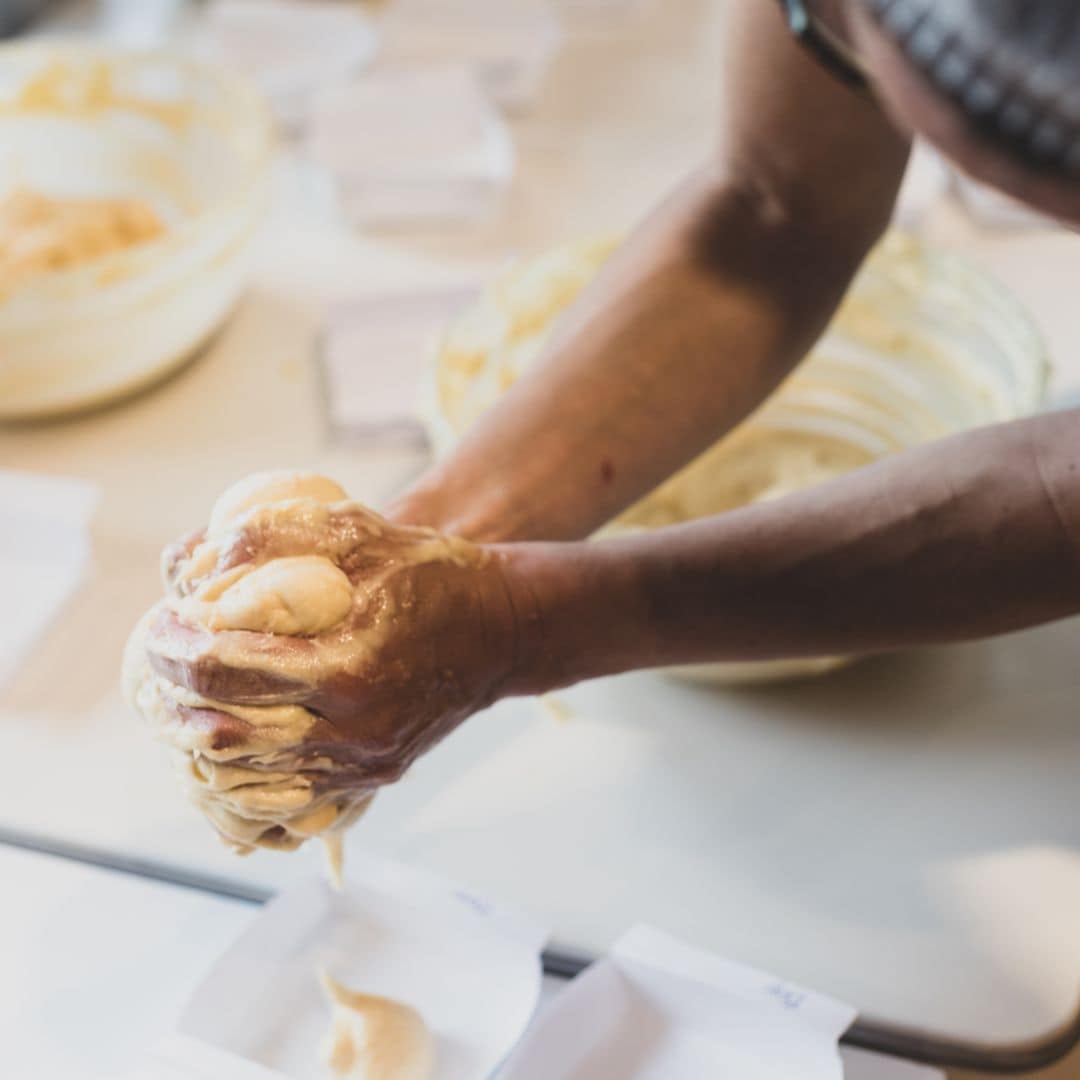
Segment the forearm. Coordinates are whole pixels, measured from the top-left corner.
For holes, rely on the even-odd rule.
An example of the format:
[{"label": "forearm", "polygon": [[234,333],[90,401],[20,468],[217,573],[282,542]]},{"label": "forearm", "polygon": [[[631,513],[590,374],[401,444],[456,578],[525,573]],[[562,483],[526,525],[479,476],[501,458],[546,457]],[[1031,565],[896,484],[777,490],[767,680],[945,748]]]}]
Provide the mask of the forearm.
[{"label": "forearm", "polygon": [[499,549],[517,603],[522,658],[511,692],[534,692],[632,668],[709,661],[870,652],[920,643],[954,641],[1005,632],[1080,611],[1080,480],[1080,414],[1071,412],[978,431],[896,457],[806,493],[689,525],[604,543],[567,545],[512,545]]},{"label": "forearm", "polygon": [[907,138],[893,129],[869,96],[852,93],[794,42],[775,4],[730,4],[717,128],[709,167],[680,189],[631,236],[574,308],[539,363],[467,437],[451,457],[425,477],[390,513],[400,521],[428,524],[479,540],[570,539],[589,534],[724,434],[760,402],[806,352],[830,316],[859,263],[888,220],[907,155]]},{"label": "forearm", "polygon": [[687,183],[620,250],[573,311],[537,367],[466,438],[449,459],[435,468],[391,512],[397,520],[435,525],[446,531],[480,540],[569,539],[587,535],[692,459],[756,407],[807,351],[824,326],[886,217],[819,231],[809,216],[800,221],[783,201],[739,178],[719,178],[703,172]]}]

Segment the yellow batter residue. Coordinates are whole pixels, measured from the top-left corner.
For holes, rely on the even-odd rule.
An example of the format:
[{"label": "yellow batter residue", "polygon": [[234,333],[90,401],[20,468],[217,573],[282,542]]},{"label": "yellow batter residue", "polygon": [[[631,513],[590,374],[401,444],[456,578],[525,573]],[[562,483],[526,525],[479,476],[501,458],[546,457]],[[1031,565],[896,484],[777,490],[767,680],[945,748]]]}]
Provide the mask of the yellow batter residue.
[{"label": "yellow batter residue", "polygon": [[426,1080],[432,1075],[434,1059],[434,1040],[420,1014],[411,1006],[383,997],[351,991],[323,972],[321,977],[325,993],[333,1011],[331,1031],[326,1046],[326,1060],[333,1076],[341,1080]]},{"label": "yellow batter residue", "polygon": [[154,99],[129,93],[122,88],[117,69],[106,60],[87,63],[68,63],[60,56],[46,63],[20,87],[16,94],[0,103],[0,114],[37,113],[54,113],[83,116],[118,110],[137,113],[174,130],[183,130],[192,120],[195,108],[190,102]]},{"label": "yellow batter residue", "polygon": [[0,297],[40,274],[67,269],[157,238],[165,231],[165,225],[149,204],[137,199],[74,199],[56,198],[26,189],[18,189],[0,201]]}]

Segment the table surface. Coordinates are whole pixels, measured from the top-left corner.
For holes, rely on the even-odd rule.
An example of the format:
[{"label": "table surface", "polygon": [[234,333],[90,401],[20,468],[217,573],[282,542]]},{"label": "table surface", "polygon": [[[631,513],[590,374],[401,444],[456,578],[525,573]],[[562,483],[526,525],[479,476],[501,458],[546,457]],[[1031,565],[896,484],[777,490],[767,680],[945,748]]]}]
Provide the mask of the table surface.
[{"label": "table surface", "polygon": [[[568,693],[570,719],[561,724],[530,702],[507,703],[471,722],[382,797],[349,841],[439,869],[535,910],[561,943],[599,950],[639,918],[843,998],[875,1018],[990,1044],[1036,1038],[1068,1020],[1075,1008],[1080,957],[1080,727],[1075,716],[1080,625],[1072,622],[996,641],[876,660],[817,683],[735,693],[680,686],[652,673],[601,682]],[[59,423],[0,428],[0,464],[84,478],[101,486],[91,578],[25,669],[0,694],[0,753],[9,766],[0,794],[0,824],[275,887],[308,872],[316,854],[228,856],[175,789],[159,747],[137,730],[118,700],[117,667],[127,630],[158,592],[157,554],[164,541],[198,523],[225,484],[253,469],[290,464],[328,471],[360,498],[378,504],[423,466],[422,455],[388,448],[364,453],[333,445],[313,364],[314,339],[328,305],[344,297],[471,281],[510,254],[580,232],[627,225],[704,152],[718,53],[718,4],[683,0],[652,7],[617,31],[572,33],[536,109],[513,122],[521,156],[519,176],[498,219],[466,234],[360,236],[302,199],[287,167],[251,289],[213,346],[170,382],[118,407]],[[1056,390],[1080,387],[1073,323],[1080,242],[1060,231],[982,232],[954,208],[943,208],[926,223],[927,233],[971,254],[1012,286],[1034,309],[1057,361]]]},{"label": "table surface", "polygon": [[[221,953],[249,926],[260,910],[250,905],[37,853],[0,847],[0,875],[31,886],[25,890],[6,889],[0,897],[0,949],[5,961],[0,968],[0,1041],[4,1047],[5,1074],[23,1080],[111,1080],[131,1075],[153,1045],[172,1034],[186,1002]],[[852,1080],[933,1080],[938,1074],[844,1047],[845,1075]],[[541,993],[540,1010],[566,985],[547,977]],[[53,946],[43,951],[39,944],[47,938]]]}]

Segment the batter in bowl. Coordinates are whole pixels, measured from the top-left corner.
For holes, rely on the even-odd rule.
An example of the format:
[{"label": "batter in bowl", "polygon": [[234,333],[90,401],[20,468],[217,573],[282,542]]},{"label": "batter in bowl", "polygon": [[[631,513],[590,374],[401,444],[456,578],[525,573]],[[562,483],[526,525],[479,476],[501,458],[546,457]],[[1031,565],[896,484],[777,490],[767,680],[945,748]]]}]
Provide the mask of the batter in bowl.
[{"label": "batter in bowl", "polygon": [[53,197],[30,189],[17,189],[0,201],[0,299],[27,281],[43,273],[68,269],[157,238],[165,232],[165,225],[151,206],[142,200],[125,198],[107,199],[74,199]]},{"label": "batter in bowl", "polygon": [[388,998],[349,990],[324,971],[321,978],[326,998],[332,1009],[332,1026],[326,1046],[326,1059],[333,1075],[340,1080],[428,1080],[433,1071],[434,1041],[420,1014],[410,1006]]}]

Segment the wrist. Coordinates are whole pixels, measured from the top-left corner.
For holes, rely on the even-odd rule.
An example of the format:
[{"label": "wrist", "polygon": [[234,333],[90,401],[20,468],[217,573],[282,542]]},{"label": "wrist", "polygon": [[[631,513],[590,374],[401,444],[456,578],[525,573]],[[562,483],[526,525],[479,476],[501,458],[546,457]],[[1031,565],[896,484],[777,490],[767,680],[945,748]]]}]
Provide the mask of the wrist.
[{"label": "wrist", "polygon": [[513,661],[500,697],[542,694],[587,679],[649,665],[651,653],[649,621],[637,584],[634,564],[612,545],[582,542],[492,545],[488,547],[501,576],[512,616],[513,632]]}]

